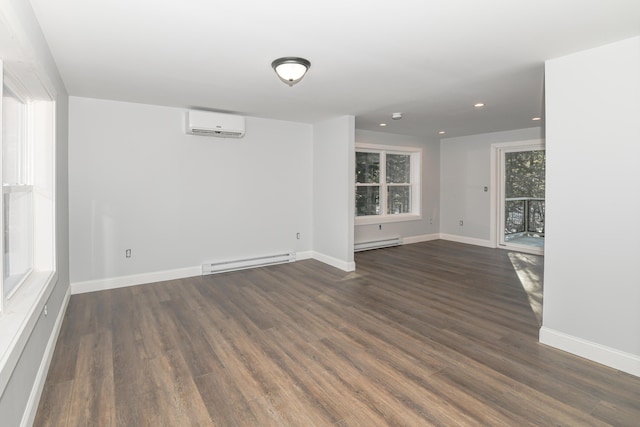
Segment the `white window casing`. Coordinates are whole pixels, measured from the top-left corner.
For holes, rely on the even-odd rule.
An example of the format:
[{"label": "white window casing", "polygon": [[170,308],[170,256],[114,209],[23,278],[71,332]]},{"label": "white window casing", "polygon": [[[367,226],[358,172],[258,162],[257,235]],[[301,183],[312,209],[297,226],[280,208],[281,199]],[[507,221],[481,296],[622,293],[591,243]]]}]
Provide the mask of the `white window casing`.
[{"label": "white window casing", "polygon": [[[379,155],[379,171],[378,182],[358,182],[357,176],[355,185],[356,201],[358,188],[379,187],[379,208],[377,214],[359,215],[357,205],[356,210],[355,224],[358,225],[417,220],[421,219],[421,187],[422,165],[422,148],[371,144],[361,143],[356,143],[356,158],[358,153],[371,153]],[[387,155],[408,155],[410,159],[410,183],[387,183]],[[409,187],[410,197],[410,212],[396,213],[389,211],[388,200],[389,189],[396,187]]]}]

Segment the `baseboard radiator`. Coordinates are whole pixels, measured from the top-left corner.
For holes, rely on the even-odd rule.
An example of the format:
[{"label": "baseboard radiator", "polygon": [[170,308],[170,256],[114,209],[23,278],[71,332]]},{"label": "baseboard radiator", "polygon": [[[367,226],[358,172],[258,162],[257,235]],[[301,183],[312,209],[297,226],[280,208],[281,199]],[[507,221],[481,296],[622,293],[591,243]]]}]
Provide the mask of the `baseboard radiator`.
[{"label": "baseboard radiator", "polygon": [[398,246],[402,243],[400,238],[394,238],[390,239],[379,240],[364,242],[356,243],[354,246],[354,252],[358,252],[368,250],[383,248],[389,247]]},{"label": "baseboard radiator", "polygon": [[272,265],[286,263],[295,261],[295,253],[285,253],[258,257],[210,263],[206,263],[202,265],[202,274],[206,275],[252,268]]}]

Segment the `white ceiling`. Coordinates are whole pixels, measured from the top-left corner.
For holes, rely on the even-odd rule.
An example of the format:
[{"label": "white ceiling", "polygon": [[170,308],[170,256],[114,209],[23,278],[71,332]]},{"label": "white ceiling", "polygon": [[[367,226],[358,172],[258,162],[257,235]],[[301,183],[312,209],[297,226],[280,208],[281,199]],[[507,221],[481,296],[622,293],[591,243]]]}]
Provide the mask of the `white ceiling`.
[{"label": "white ceiling", "polygon": [[[446,137],[537,126],[530,118],[543,115],[543,67],[546,60],[640,34],[640,0],[375,0],[271,1],[248,0],[30,0],[70,95],[191,108],[202,108],[284,120],[313,122],[338,115],[355,115],[357,128],[439,138],[439,130],[446,130]],[[305,79],[291,88],[277,78],[269,64],[281,56],[302,56],[313,63]],[[403,120],[391,121],[390,114],[397,111],[404,112]],[[478,110],[471,105],[482,100],[487,105]],[[390,124],[384,129],[377,126],[382,121]]]}]

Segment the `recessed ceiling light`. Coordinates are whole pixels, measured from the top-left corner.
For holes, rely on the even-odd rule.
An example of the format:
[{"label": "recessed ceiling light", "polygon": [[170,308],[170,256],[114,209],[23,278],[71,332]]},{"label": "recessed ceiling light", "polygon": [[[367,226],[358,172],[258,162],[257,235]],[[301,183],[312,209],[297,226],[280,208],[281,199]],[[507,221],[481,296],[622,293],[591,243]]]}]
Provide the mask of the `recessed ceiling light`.
[{"label": "recessed ceiling light", "polygon": [[477,103],[473,105],[475,106],[474,107],[478,108],[483,107],[486,105],[483,103]]},{"label": "recessed ceiling light", "polygon": [[539,121],[542,119],[539,117],[533,117],[532,120],[535,121]]},{"label": "recessed ceiling light", "polygon": [[384,127],[388,125],[385,123],[380,123],[379,125],[380,127]]},{"label": "recessed ceiling light", "polygon": [[402,114],[401,112],[397,112],[392,114],[392,119],[394,120],[398,120],[402,118]]},{"label": "recessed ceiling light", "polygon": [[443,135],[444,134],[447,132],[443,131],[439,131],[439,134]]}]

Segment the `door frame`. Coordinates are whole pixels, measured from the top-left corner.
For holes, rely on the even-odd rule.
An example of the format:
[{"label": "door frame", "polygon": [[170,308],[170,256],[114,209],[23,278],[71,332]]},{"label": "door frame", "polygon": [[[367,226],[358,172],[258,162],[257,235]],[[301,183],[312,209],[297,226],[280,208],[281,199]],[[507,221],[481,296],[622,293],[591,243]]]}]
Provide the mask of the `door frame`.
[{"label": "door frame", "polygon": [[490,194],[491,205],[490,218],[490,239],[492,247],[509,250],[542,255],[545,249],[534,248],[530,246],[513,244],[502,245],[500,233],[502,232],[504,224],[504,169],[502,158],[506,152],[515,152],[526,151],[545,150],[545,139],[533,139],[531,140],[517,141],[491,144],[491,176],[492,190]]}]

